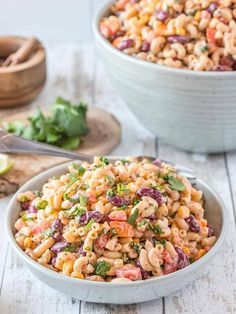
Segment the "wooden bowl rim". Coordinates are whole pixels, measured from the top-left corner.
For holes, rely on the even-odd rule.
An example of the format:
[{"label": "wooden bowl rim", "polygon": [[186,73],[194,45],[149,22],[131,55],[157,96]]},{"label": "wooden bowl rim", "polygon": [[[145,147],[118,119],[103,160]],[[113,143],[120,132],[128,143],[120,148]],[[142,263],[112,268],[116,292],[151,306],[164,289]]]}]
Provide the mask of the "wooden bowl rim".
[{"label": "wooden bowl rim", "polygon": [[[11,73],[13,73],[23,71],[33,67],[43,62],[46,58],[46,54],[45,49],[40,41],[38,40],[40,47],[30,59],[25,62],[14,66],[9,67],[5,67],[1,68],[0,66],[0,74]],[[12,39],[12,41],[26,40],[26,37],[16,36],[0,36],[0,42],[6,40],[9,42],[9,39]]]}]

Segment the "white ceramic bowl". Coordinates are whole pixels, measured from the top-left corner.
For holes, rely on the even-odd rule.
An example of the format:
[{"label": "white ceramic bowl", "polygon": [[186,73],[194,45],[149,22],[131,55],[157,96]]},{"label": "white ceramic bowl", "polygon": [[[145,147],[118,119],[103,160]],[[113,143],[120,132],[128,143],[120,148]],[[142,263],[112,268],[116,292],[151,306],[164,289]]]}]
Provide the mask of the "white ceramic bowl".
[{"label": "white ceramic bowl", "polygon": [[108,14],[108,7],[111,5],[106,5],[105,8],[101,9],[95,18],[93,26],[94,33],[97,46],[106,68],[110,76],[121,95],[131,110],[147,128],[151,130],[155,135],[163,139],[167,142],[179,148],[190,151],[213,153],[236,149],[236,72],[210,72],[194,71],[172,68],[155,64],[132,57],[116,49],[100,34],[98,26],[100,19]]},{"label": "white ceramic bowl", "polygon": [[[78,299],[89,302],[124,304],[135,303],[152,300],[160,297],[168,295],[183,287],[201,275],[211,263],[210,262],[220,248],[225,237],[228,226],[228,215],[225,206],[212,189],[205,183],[200,180],[196,180],[197,187],[203,191],[205,199],[206,216],[215,231],[218,238],[215,244],[211,250],[199,260],[187,267],[174,273],[163,276],[142,281],[126,282],[120,283],[95,282],[73,278],[57,273],[42,266],[25,254],[15,241],[14,235],[16,232],[14,225],[21,209],[16,197],[16,195],[12,198],[7,211],[6,227],[9,240],[12,247],[19,257],[36,277],[49,286]],[[60,175],[66,172],[68,164],[64,164],[51,169],[33,178],[20,189],[17,193],[29,190],[40,190],[43,184],[51,177]]]}]

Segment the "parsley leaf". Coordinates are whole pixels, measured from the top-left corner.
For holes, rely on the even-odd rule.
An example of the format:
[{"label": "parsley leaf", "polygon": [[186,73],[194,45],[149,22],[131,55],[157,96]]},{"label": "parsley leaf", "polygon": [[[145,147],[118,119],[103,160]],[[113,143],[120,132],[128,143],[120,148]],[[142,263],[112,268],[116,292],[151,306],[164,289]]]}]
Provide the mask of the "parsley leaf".
[{"label": "parsley leaf", "polygon": [[173,176],[168,176],[168,182],[169,184],[171,189],[174,190],[179,191],[183,191],[185,190],[185,186],[180,179],[177,178]]},{"label": "parsley leaf", "polygon": [[130,225],[134,225],[139,214],[139,210],[136,208],[132,214],[130,216],[128,220],[128,222]]},{"label": "parsley leaf", "polygon": [[95,271],[96,275],[100,275],[101,277],[105,277],[107,272],[111,269],[111,267],[109,263],[105,261],[98,261],[95,266]]}]

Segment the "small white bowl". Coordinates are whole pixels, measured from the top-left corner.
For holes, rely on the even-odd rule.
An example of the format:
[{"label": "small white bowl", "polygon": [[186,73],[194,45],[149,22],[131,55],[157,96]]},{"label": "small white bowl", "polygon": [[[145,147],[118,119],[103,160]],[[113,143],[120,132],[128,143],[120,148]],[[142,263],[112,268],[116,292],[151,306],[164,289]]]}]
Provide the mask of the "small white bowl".
[{"label": "small white bowl", "polygon": [[[137,303],[155,299],[168,295],[182,288],[201,275],[206,268],[211,265],[211,261],[222,245],[228,228],[228,213],[223,203],[216,194],[207,184],[200,180],[197,180],[195,185],[203,191],[205,200],[206,216],[209,222],[212,226],[218,238],[212,249],[199,260],[187,267],[176,272],[156,278],[140,281],[117,283],[95,282],[73,278],[57,273],[41,265],[32,259],[20,248],[15,240],[14,235],[16,232],[14,224],[18,217],[21,210],[19,202],[17,200],[17,195],[14,195],[8,207],[6,221],[7,234],[12,247],[19,257],[36,277],[49,286],[80,300],[91,302],[121,304]],[[42,186],[49,178],[66,173],[69,163],[67,163],[48,170],[35,177],[21,187],[17,193],[23,192],[27,190],[40,190]]]},{"label": "small white bowl", "polygon": [[108,14],[110,5],[115,1],[112,1],[98,12],[94,20],[93,29],[97,46],[108,73],[123,98],[132,111],[146,127],[156,135],[174,146],[188,151],[213,153],[226,151],[236,149],[236,87],[236,71],[232,72],[212,72],[194,71],[182,69],[177,69],[148,62],[128,55],[113,47],[101,34],[99,30],[99,20]]}]

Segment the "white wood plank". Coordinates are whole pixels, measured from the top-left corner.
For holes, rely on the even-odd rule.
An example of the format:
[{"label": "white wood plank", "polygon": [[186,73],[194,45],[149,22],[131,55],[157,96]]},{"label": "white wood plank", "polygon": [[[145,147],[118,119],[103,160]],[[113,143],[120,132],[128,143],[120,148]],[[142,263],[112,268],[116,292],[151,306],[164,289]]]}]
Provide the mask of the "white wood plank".
[{"label": "white wood plank", "polygon": [[4,273],[5,269],[6,260],[8,247],[8,242],[5,240],[4,242],[3,239],[6,239],[5,230],[5,223],[4,225],[5,220],[5,216],[6,208],[10,198],[8,197],[3,200],[0,201],[0,239],[2,239],[0,249],[0,294],[1,296],[1,291],[3,280]]},{"label": "white wood plank", "polygon": [[224,201],[229,210],[230,220],[230,229],[224,247],[212,263],[209,272],[204,272],[202,277],[181,291],[175,294],[165,298],[165,313],[202,313],[206,314],[234,313],[236,312],[235,296],[236,288],[236,276],[235,272],[236,258],[236,245],[235,240],[236,236],[232,205],[230,193],[230,188],[225,165],[224,155],[214,155],[210,157],[202,155],[193,155],[178,151],[162,143],[159,146],[159,157],[171,160],[185,165],[196,170],[199,177],[203,179],[217,191]]},{"label": "white wood plank", "polygon": [[234,208],[235,222],[236,220],[236,152],[231,152],[225,155],[226,161],[226,165],[228,172],[231,184],[231,196],[234,204]]},{"label": "white wood plank", "polygon": [[54,313],[59,313],[63,314],[66,313],[70,314],[79,313],[80,307],[80,302],[56,291],[48,287],[37,279],[30,273],[16,256],[10,249],[6,263],[4,280],[2,287],[0,312],[10,314],[31,314]]}]

